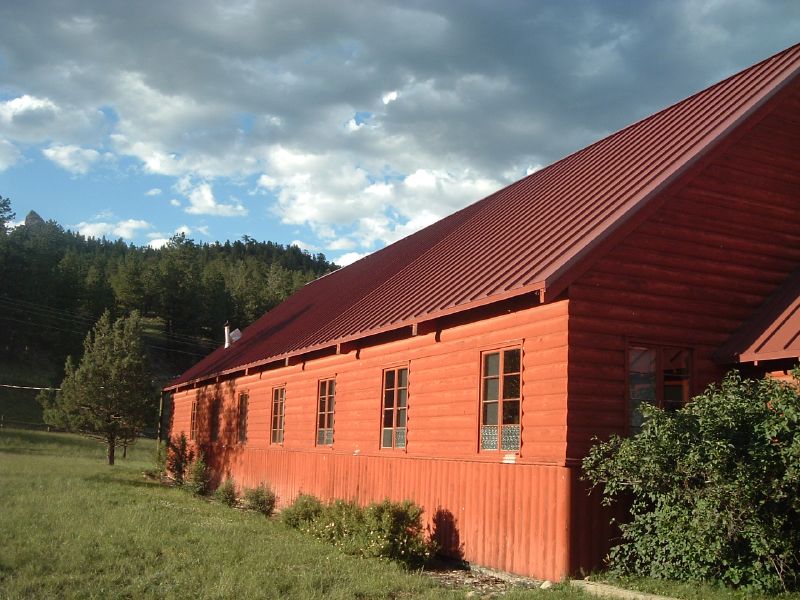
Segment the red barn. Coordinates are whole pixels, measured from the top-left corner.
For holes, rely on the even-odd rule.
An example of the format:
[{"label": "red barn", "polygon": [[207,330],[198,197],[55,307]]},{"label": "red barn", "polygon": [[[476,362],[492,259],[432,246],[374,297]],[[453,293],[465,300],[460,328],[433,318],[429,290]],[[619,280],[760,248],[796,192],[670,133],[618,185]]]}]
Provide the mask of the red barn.
[{"label": "red barn", "polygon": [[410,498],[423,506],[439,541],[470,562],[540,578],[556,579],[599,562],[608,545],[608,518],[581,482],[579,465],[593,438],[635,431],[640,423],[638,405],[644,401],[675,409],[736,364],[758,373],[788,369],[800,354],[800,271],[800,44],[583,149],[390,246],[306,286],[245,330],[240,340],[209,355],[165,388],[175,396],[171,434],[185,433],[207,449],[213,469],[247,487],[268,480],[285,505],[300,492],[359,501]]}]

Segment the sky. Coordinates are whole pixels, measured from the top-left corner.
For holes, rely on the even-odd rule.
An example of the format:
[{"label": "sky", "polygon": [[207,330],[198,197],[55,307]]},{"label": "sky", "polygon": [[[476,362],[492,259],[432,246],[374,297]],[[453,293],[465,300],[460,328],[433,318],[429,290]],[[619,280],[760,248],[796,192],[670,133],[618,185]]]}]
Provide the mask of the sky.
[{"label": "sky", "polygon": [[252,237],[301,247],[344,265],[405,236],[613,132],[800,41],[800,3],[796,0],[545,1],[541,0],[429,1],[312,0],[260,1],[0,0],[0,196],[10,197],[19,221],[31,210],[81,234],[158,247],[179,231],[199,243]]}]

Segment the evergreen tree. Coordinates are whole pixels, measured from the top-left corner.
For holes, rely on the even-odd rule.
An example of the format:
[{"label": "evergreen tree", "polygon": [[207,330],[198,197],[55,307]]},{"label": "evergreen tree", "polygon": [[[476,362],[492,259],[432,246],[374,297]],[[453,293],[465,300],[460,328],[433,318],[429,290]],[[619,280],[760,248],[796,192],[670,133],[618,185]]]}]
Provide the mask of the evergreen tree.
[{"label": "evergreen tree", "polygon": [[106,311],[85,339],[83,357],[76,368],[70,356],[67,360],[61,390],[53,397],[43,396],[45,421],[49,424],[71,430],[101,441],[107,445],[108,463],[113,466],[116,446],[126,446],[132,443],[155,411],[155,398],[148,361],[144,348],[141,317],[135,312],[114,322]]},{"label": "evergreen tree", "polygon": [[7,223],[15,218],[15,213],[11,209],[11,203],[10,198],[5,198],[0,195],[0,234],[4,234],[6,230]]}]

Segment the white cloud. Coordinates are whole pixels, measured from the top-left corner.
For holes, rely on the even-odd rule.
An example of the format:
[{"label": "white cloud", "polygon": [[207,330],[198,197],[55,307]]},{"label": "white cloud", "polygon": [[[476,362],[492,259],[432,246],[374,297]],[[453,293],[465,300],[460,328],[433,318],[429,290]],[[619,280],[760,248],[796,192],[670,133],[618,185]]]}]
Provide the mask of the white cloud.
[{"label": "white cloud", "polygon": [[9,141],[0,139],[0,172],[4,171],[19,162],[22,156],[22,155],[17,147]]},{"label": "white cloud", "polygon": [[342,266],[347,266],[353,263],[370,254],[369,252],[363,253],[353,252],[349,252],[332,261],[336,264]]},{"label": "white cloud", "polygon": [[[177,196],[164,198],[190,215],[245,216],[249,209],[238,199],[214,196],[231,184],[259,190],[252,212],[269,210],[311,244],[329,251],[359,253],[399,238],[608,133],[795,42],[800,19],[795,3],[724,0],[702,3],[687,1],[668,3],[553,4],[545,11],[535,4],[493,9],[490,19],[481,3],[411,5],[395,2],[370,3],[367,19],[360,3],[309,10],[306,2],[157,4],[145,13],[130,3],[95,2],[77,14],[67,3],[0,3],[3,76],[0,104],[0,171],[24,159],[22,152],[40,152],[72,173],[85,173],[106,157],[91,148],[107,148],[133,162],[132,170],[175,177]],[[92,222],[117,227],[116,216]],[[27,38],[48,40],[34,49]],[[367,126],[354,116],[370,114]],[[654,49],[671,48],[668,59]]]},{"label": "white cloud", "polygon": [[192,231],[193,230],[189,227],[185,225],[179,227],[175,229],[175,234],[181,234],[181,233],[187,236],[191,235]]},{"label": "white cloud", "polygon": [[357,131],[363,127],[365,123],[357,123],[355,118],[351,118],[346,124],[346,128],[349,132],[353,132]]},{"label": "white cloud", "polygon": [[181,193],[187,198],[189,205],[184,209],[187,214],[208,215],[228,217],[245,216],[248,214],[248,209],[241,204],[238,200],[233,199],[232,203],[219,203],[215,198],[211,185],[206,182],[195,184],[187,177],[180,179],[176,186],[176,191]]},{"label": "white cloud", "polygon": [[152,224],[144,220],[132,219],[126,219],[115,223],[105,222],[84,222],[78,223],[75,227],[81,234],[87,237],[92,237],[99,238],[104,236],[131,240],[137,236],[140,230],[153,228]]},{"label": "white cloud", "polygon": [[44,156],[62,168],[74,174],[86,174],[94,163],[100,159],[102,155],[97,151],[93,149],[82,148],[74,145],[52,145],[42,150]]},{"label": "white cloud", "polygon": [[296,246],[301,249],[309,252],[314,253],[319,251],[319,247],[297,239],[290,242],[289,245]]},{"label": "white cloud", "polygon": [[105,117],[100,111],[93,107],[62,106],[47,97],[41,97],[26,94],[0,103],[0,133],[9,139],[27,143],[41,143],[56,139],[58,143],[75,143],[81,141],[94,141],[103,133]]},{"label": "white cloud", "polygon": [[57,105],[47,98],[38,98],[27,94],[22,96],[0,103],[0,123],[7,125],[13,125],[38,124],[44,121],[49,121],[61,111]]},{"label": "white cloud", "polygon": [[149,241],[148,245],[154,249],[158,249],[166,245],[170,241],[169,238],[154,238]]},{"label": "white cloud", "polygon": [[151,188],[144,194],[147,196],[156,196],[161,195],[162,191],[160,188]]}]

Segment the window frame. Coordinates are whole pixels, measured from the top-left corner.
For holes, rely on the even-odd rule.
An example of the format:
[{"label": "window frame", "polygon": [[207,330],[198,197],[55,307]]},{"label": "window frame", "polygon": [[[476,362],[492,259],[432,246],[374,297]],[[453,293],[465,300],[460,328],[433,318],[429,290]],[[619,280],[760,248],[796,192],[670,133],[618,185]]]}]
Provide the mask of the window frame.
[{"label": "window frame", "polygon": [[[270,444],[283,446],[285,438],[285,413],[286,391],[286,384],[272,387],[270,411]],[[281,410],[276,415],[276,400],[279,396],[279,401],[277,407]],[[276,424],[276,416],[278,420]]]},{"label": "window frame", "polygon": [[244,445],[247,441],[247,436],[249,409],[249,390],[243,390],[238,393],[237,402],[237,442]]},{"label": "window frame", "polygon": [[[317,412],[315,445],[318,447],[332,447],[334,442],[335,410],[336,378],[332,377],[318,380],[317,389]],[[323,396],[323,386],[325,386],[325,393]]]},{"label": "window frame", "polygon": [[[632,338],[626,339],[625,358],[624,403],[624,430],[626,437],[635,433],[631,421],[632,416],[631,395],[631,349],[636,348],[644,348],[656,351],[656,372],[655,387],[656,401],[653,406],[665,409],[664,390],[664,367],[666,363],[664,356],[665,350],[673,350],[686,351],[688,355],[688,384],[686,388],[686,397],[681,406],[685,406],[688,401],[695,395],[696,373],[695,359],[696,351],[694,347],[677,343],[665,342],[658,342]],[[675,410],[681,408],[676,406]]]},{"label": "window frame", "polygon": [[[521,456],[522,447],[522,427],[524,399],[524,344],[522,340],[500,346],[480,351],[478,370],[478,403],[477,426],[477,451],[481,454],[502,456],[511,455]],[[497,415],[497,448],[484,448],[482,432],[484,425],[484,404],[487,402],[484,395],[485,387],[484,381],[495,376],[485,375],[485,357],[494,354],[499,354],[498,365]],[[515,400],[519,403],[518,416],[519,423],[507,425],[519,425],[518,444],[515,449],[502,449],[503,411],[503,403],[514,398],[503,398],[504,386],[504,377],[517,374],[519,378],[519,396]],[[503,369],[505,352],[519,350],[519,370],[506,373]]]},{"label": "window frame", "polygon": [[190,441],[197,441],[199,436],[200,407],[200,403],[198,398],[193,398],[190,409],[190,428],[189,437]]},{"label": "window frame", "polygon": [[[386,367],[382,370],[380,400],[380,411],[378,445],[380,451],[406,452],[408,445],[408,431],[410,376],[410,366],[407,362],[393,366]],[[392,428],[384,427],[385,414],[387,410],[385,403],[387,388],[387,375],[390,371],[393,375],[395,384],[391,389],[393,393],[392,416]],[[397,445],[398,414],[401,410],[404,412],[405,422],[402,428],[404,430],[403,445]],[[391,428],[391,446],[384,445],[384,432]],[[400,390],[405,390],[405,405],[400,407],[398,401]],[[399,372],[405,370],[405,387],[399,386]]]}]

